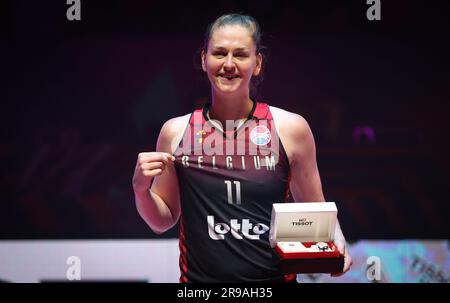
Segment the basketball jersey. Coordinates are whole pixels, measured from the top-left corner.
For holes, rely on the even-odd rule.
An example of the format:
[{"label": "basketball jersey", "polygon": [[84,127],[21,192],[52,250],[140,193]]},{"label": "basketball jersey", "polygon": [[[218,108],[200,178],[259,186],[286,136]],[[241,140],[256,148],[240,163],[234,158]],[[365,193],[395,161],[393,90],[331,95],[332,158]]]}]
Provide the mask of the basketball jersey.
[{"label": "basketball jersey", "polygon": [[273,118],[268,105],[264,103],[254,102],[252,110],[246,120],[241,125],[221,126],[207,117],[210,103],[192,113],[182,139],[175,152],[175,167],[179,182],[181,206],[179,248],[180,246],[180,282],[285,282],[294,280],[296,275],[283,276],[277,270],[269,240],[269,232],[272,204],[286,201],[289,182],[289,162],[273,123]]}]

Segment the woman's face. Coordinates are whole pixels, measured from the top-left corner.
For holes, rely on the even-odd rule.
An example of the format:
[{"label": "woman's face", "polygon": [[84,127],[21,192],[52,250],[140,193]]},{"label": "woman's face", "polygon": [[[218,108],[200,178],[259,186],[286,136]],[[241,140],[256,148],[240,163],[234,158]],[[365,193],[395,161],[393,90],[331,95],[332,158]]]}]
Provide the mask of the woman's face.
[{"label": "woman's face", "polygon": [[226,25],[216,29],[213,33],[208,44],[207,52],[202,52],[202,68],[207,74],[213,88],[217,93],[224,94],[242,93],[245,92],[248,94],[249,86],[252,76],[256,76],[260,73],[262,58],[261,54],[256,54],[255,49],[255,45],[250,33],[246,28],[239,25]]}]

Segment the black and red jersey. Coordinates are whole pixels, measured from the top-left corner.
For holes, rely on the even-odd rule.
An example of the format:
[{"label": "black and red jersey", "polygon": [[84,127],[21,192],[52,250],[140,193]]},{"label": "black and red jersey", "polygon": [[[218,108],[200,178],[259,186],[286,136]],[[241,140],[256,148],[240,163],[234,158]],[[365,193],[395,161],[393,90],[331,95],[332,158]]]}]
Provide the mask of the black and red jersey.
[{"label": "black and red jersey", "polygon": [[286,201],[289,182],[289,164],[287,156],[276,130],[268,104],[254,102],[253,108],[245,122],[222,126],[216,121],[209,119],[207,114],[209,105],[194,111],[191,116],[182,139],[175,152],[175,166],[179,182],[181,203],[180,234],[180,282],[281,282],[295,279],[295,275],[284,276],[279,273],[272,258],[272,250],[269,243],[269,232],[272,204]]}]

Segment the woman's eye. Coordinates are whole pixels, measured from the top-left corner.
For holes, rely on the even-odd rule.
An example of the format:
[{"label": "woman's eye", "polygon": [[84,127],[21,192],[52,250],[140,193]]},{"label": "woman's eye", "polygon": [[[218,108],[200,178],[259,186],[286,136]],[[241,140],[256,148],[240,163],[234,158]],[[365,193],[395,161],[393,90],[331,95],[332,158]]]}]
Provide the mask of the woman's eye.
[{"label": "woman's eye", "polygon": [[[227,56],[229,54],[222,52],[213,52],[212,55],[218,58],[222,58]],[[235,57],[238,58],[243,58],[248,57],[248,54],[244,53],[237,53],[232,55]]]}]

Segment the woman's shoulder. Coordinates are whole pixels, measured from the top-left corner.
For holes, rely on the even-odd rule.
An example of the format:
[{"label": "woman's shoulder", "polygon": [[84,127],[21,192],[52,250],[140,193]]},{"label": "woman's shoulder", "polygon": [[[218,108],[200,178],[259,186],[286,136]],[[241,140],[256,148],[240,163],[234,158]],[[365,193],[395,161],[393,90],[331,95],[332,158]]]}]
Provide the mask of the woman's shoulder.
[{"label": "woman's shoulder", "polygon": [[174,152],[177,146],[177,143],[181,141],[184,131],[188,124],[191,113],[185,115],[172,118],[166,121],[163,125],[160,132],[158,140],[160,145],[164,146],[166,150],[170,147],[170,151]]},{"label": "woman's shoulder", "polygon": [[174,135],[178,133],[179,131],[184,130],[184,129],[189,121],[191,115],[190,113],[185,115],[171,118],[164,123],[162,127],[161,132],[164,132],[169,135]]},{"label": "woman's shoulder", "polygon": [[271,106],[270,108],[275,126],[285,149],[291,165],[301,155],[309,151],[314,150],[314,140],[313,135],[306,119],[302,115]]},{"label": "woman's shoulder", "polygon": [[270,105],[270,110],[277,128],[279,131],[283,131],[284,133],[288,133],[292,135],[298,135],[305,132],[309,132],[309,127],[308,123],[304,117],[299,114],[295,113],[276,107]]}]

